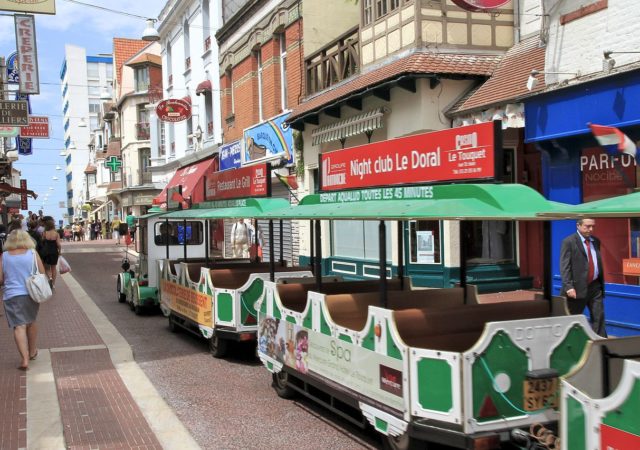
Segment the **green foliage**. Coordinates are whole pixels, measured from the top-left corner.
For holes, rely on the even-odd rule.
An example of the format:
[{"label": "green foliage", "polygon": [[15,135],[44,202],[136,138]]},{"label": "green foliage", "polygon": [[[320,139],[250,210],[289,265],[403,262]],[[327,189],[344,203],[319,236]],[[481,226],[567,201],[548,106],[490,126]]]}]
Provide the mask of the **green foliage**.
[{"label": "green foliage", "polygon": [[293,145],[295,153],[296,161],[295,172],[297,176],[302,177],[304,176],[304,152],[303,150],[304,146],[304,142],[302,132],[293,129]]}]

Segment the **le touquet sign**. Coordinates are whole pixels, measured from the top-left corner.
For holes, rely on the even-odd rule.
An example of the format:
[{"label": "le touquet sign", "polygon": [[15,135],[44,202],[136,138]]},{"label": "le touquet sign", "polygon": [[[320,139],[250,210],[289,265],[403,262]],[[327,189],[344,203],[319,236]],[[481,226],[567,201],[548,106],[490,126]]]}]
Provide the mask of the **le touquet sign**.
[{"label": "le touquet sign", "polygon": [[321,154],[321,190],[326,191],[406,184],[440,183],[447,181],[477,180],[494,179],[500,159],[501,147],[500,127],[494,121],[480,124],[409,136]]},{"label": "le touquet sign", "polygon": [[45,116],[30,116],[30,122],[28,126],[21,127],[19,135],[24,138],[47,139],[49,138],[49,118]]},{"label": "le touquet sign", "polygon": [[268,195],[268,181],[271,181],[267,164],[257,164],[259,165],[250,166],[218,172],[206,176],[206,195],[205,200],[209,201],[216,200],[230,199],[248,197],[264,197]]},{"label": "le touquet sign", "polygon": [[28,102],[24,100],[13,101],[9,100],[0,100],[0,125],[21,126],[27,126],[30,124],[29,119],[28,106]]}]

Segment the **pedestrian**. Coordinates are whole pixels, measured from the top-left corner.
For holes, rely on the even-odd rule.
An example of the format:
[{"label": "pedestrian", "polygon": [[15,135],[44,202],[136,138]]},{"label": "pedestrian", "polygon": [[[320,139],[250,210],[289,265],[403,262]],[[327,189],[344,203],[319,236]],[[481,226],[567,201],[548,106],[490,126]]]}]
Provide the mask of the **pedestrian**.
[{"label": "pedestrian", "polygon": [[59,236],[55,229],[55,224],[52,219],[45,222],[45,230],[43,235],[42,250],[42,260],[44,264],[45,272],[49,278],[49,282],[52,289],[54,290],[57,273],[57,264],[59,256],[61,252],[61,245]]},{"label": "pedestrian", "polygon": [[30,360],[34,360],[38,355],[37,340],[37,328],[36,321],[39,305],[29,297],[26,282],[27,278],[33,273],[34,259],[40,272],[44,272],[43,264],[35,249],[35,244],[27,232],[17,229],[10,233],[5,244],[5,250],[0,261],[0,284],[4,285],[3,303],[5,314],[9,327],[14,329],[14,337],[21,359],[18,369],[26,371]]},{"label": "pedestrian", "polygon": [[35,249],[37,253],[41,256],[42,246],[42,235],[37,232],[37,222],[32,220],[28,224],[28,228],[27,232],[34,241],[35,245]]},{"label": "pedestrian", "polygon": [[135,217],[132,213],[131,209],[128,210],[128,215],[126,216],[125,221],[126,222],[128,227],[128,231],[131,237],[131,241],[134,242],[135,240]]},{"label": "pedestrian", "polygon": [[600,240],[593,235],[595,220],[586,218],[576,220],[577,232],[565,238],[562,243],[560,258],[560,269],[562,280],[562,293],[567,297],[570,314],[581,314],[586,306],[589,310],[591,325],[594,331],[602,337],[607,337],[604,313],[604,270],[600,250]]},{"label": "pedestrian", "polygon": [[101,239],[104,240],[107,238],[108,226],[108,224],[105,219],[102,219],[101,222]]},{"label": "pedestrian", "polygon": [[246,222],[241,218],[232,226],[231,233],[231,245],[233,252],[233,257],[238,258],[249,258],[249,243],[251,232]]},{"label": "pedestrian", "polygon": [[120,243],[120,238],[119,229],[121,222],[119,218],[120,217],[116,215],[111,223],[111,227],[113,235],[112,237],[117,240],[117,245],[121,244]]},{"label": "pedestrian", "polygon": [[22,227],[22,222],[20,219],[16,218],[9,223],[8,229],[8,233],[11,233],[11,231],[20,229],[21,231]]},{"label": "pedestrian", "polygon": [[79,241],[81,240],[80,236],[81,228],[78,222],[74,222],[74,223],[72,226],[72,231],[73,241]]}]

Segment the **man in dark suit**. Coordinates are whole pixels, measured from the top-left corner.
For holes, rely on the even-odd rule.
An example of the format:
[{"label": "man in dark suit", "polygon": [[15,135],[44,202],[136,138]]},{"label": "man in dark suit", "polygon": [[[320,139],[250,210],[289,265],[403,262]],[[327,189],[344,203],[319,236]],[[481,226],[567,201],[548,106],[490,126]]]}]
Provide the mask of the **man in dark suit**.
[{"label": "man in dark suit", "polygon": [[601,336],[606,337],[604,313],[604,271],[600,251],[600,240],[592,235],[596,223],[593,219],[584,218],[577,221],[577,232],[565,238],[562,243],[560,258],[560,268],[562,280],[562,293],[568,298],[568,306],[571,314],[581,314],[586,306],[589,310],[593,330]]}]

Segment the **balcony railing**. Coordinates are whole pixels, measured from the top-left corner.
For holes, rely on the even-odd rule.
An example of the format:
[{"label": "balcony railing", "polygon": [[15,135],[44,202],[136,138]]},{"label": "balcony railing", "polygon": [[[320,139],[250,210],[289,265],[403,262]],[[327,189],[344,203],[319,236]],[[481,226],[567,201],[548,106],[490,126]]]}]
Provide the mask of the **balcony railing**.
[{"label": "balcony railing", "polygon": [[140,170],[138,170],[138,178],[140,181],[139,185],[150,184],[152,181],[152,176],[151,172]]},{"label": "balcony railing", "polygon": [[204,42],[204,50],[205,52],[211,49],[211,36],[206,37],[206,38]]},{"label": "balcony railing", "polygon": [[305,58],[307,95],[321,91],[359,72],[360,68],[360,63],[358,27],[354,27],[310,56]]},{"label": "balcony railing", "polygon": [[150,124],[148,123],[137,123],[136,126],[136,136],[137,140],[149,140],[150,138]]}]

